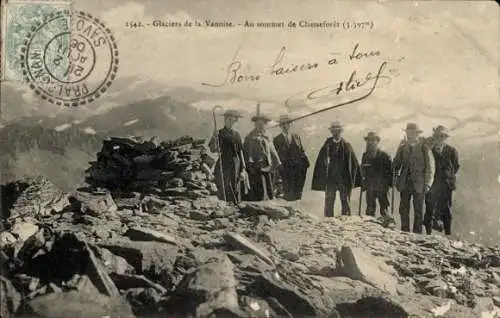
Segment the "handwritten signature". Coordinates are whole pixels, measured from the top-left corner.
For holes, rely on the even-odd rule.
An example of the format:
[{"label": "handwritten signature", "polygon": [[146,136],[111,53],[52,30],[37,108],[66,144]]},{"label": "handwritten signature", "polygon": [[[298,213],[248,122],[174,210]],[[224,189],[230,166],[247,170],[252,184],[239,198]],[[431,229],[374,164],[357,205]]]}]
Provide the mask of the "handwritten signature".
[{"label": "handwritten signature", "polygon": [[[366,93],[355,96],[350,95],[351,98],[329,106],[324,107],[316,111],[294,118],[291,122],[308,117],[336,108],[348,105],[362,100],[368,98],[379,84],[381,79],[391,80],[391,76],[383,75],[388,63],[385,61],[380,64],[377,72],[374,74],[370,72],[366,74],[364,78],[357,77],[357,72],[356,70],[352,72],[346,81],[340,81],[333,85],[297,93],[291,96],[285,100],[285,105],[290,108],[293,108],[292,104],[292,100],[298,100],[305,104],[310,101],[317,104],[322,103],[331,102],[342,95],[343,93],[356,92],[362,93],[364,90]],[[371,83],[368,87],[367,85]]]}]

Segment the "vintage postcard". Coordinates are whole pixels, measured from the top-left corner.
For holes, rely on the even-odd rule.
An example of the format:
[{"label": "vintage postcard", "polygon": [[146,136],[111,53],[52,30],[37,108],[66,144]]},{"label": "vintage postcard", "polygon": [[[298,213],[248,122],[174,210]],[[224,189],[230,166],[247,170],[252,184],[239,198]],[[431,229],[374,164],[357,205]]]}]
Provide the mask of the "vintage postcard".
[{"label": "vintage postcard", "polygon": [[120,0],[14,0],[2,2],[0,140],[2,214],[0,238],[2,263],[0,317],[33,314],[49,317],[84,317],[89,311],[103,317],[500,317],[500,194],[499,6],[493,1],[349,1],[301,0],[252,1]]}]

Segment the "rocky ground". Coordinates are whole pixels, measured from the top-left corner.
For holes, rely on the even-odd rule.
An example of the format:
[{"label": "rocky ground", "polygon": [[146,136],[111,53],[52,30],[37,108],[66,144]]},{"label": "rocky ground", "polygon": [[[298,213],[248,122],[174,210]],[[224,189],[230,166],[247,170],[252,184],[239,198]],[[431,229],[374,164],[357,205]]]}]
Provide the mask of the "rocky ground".
[{"label": "rocky ground", "polygon": [[2,186],[2,210],[4,214],[3,229],[0,233],[0,257],[2,269],[0,280],[0,317],[318,317],[500,317],[500,247],[487,247],[449,240],[445,237],[408,234],[382,227],[376,219],[359,217],[319,219],[293,205],[283,202],[244,203],[238,207],[230,206],[195,188],[174,191],[151,187],[147,192],[128,192],[89,188],[68,194],[59,190],[43,176]]}]

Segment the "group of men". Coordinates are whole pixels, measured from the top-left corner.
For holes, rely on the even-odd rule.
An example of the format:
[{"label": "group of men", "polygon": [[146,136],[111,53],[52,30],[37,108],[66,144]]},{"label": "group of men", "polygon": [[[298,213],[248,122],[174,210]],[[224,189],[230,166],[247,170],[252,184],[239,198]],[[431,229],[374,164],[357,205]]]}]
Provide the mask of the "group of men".
[{"label": "group of men", "polygon": [[[340,198],[342,215],[351,215],[351,207],[350,200],[352,189],[360,187],[366,195],[366,215],[375,216],[377,200],[380,210],[380,214],[384,222],[394,222],[393,216],[388,211],[389,205],[389,190],[395,187],[400,194],[400,202],[399,209],[402,231],[410,232],[410,203],[413,203],[414,216],[412,232],[421,234],[424,226],[428,235],[435,229],[451,235],[452,205],[452,194],[456,187],[456,175],[459,168],[458,150],[444,142],[449,136],[447,129],[440,125],[433,129],[433,135],[428,138],[421,137],[422,131],[415,123],[408,123],[405,130],[407,136],[400,143],[393,160],[389,154],[379,148],[381,138],[374,132],[370,132],[365,136],[366,146],[360,164],[351,145],[342,137],[343,127],[339,122],[333,122],[329,128],[332,136],[325,141],[318,154],[314,167],[311,190],[325,191],[324,217],[333,217],[335,200],[338,191]],[[284,200],[292,201],[301,200],[307,172],[310,164],[299,135],[290,131],[292,120],[286,115],[280,117],[279,122],[282,132],[272,139],[266,131],[266,125],[271,119],[266,116],[258,114],[252,117],[255,127],[243,140],[232,127],[242,115],[237,111],[229,110],[224,113],[224,128],[215,132],[209,144],[210,150],[220,154],[216,164],[214,174],[219,191],[219,198],[238,204],[241,200],[250,201],[272,200],[275,196],[276,179],[281,182]]]}]

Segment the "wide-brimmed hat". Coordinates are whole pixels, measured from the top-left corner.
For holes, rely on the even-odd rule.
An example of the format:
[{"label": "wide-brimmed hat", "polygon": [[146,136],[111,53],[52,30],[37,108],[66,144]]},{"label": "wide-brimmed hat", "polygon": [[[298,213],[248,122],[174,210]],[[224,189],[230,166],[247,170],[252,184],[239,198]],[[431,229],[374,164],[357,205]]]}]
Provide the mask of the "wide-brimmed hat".
[{"label": "wide-brimmed hat", "polygon": [[374,140],[374,139],[378,141],[380,141],[380,137],[374,132],[368,132],[368,134],[363,138],[366,140]]},{"label": "wide-brimmed hat", "polygon": [[257,103],[256,111],[256,115],[251,118],[252,121],[254,122],[262,120],[262,121],[267,122],[271,121],[270,117],[266,116],[267,115],[262,115],[260,111],[260,103]]},{"label": "wide-brimmed hat", "polygon": [[272,120],[267,116],[265,115],[256,115],[251,118],[251,121],[255,122],[258,121],[262,120],[263,121],[268,122]]},{"label": "wide-brimmed hat", "polygon": [[403,130],[406,131],[415,131],[419,133],[422,133],[423,132],[416,123],[408,123],[405,129]]},{"label": "wide-brimmed hat", "polygon": [[447,128],[442,125],[438,125],[437,127],[433,128],[433,136],[436,137],[440,136],[449,137],[449,133]]},{"label": "wide-brimmed hat", "polygon": [[329,127],[329,130],[343,130],[343,126],[337,121],[334,121],[334,123],[333,121]]},{"label": "wide-brimmed hat", "polygon": [[224,117],[229,117],[240,118],[244,116],[237,110],[231,109],[227,109],[223,114]]},{"label": "wide-brimmed hat", "polygon": [[291,118],[287,115],[281,115],[278,120],[279,124],[284,124],[289,123],[291,122]]}]

